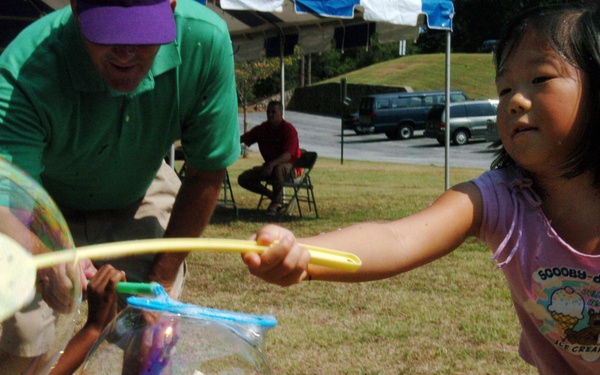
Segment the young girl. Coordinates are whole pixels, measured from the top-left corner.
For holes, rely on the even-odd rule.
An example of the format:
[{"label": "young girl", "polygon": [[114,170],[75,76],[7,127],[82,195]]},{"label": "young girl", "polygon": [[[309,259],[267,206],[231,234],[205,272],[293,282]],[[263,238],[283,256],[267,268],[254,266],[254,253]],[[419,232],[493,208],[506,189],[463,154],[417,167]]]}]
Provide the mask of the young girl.
[{"label": "young girl", "polygon": [[346,273],[307,264],[310,254],[297,244],[292,232],[278,226],[266,226],[254,236],[262,245],[280,241],[263,254],[249,253],[242,256],[251,273],[267,281],[284,286],[306,280],[363,281],[387,278],[423,265],[452,252],[470,235],[478,238],[493,248],[493,258],[507,278],[517,315],[521,325],[520,355],[543,374],[600,374],[600,23],[600,12],[598,7],[562,4],[538,8],[524,12],[509,25],[495,55],[497,89],[500,101],[497,120],[502,147],[490,170],[475,180],[457,185],[440,196],[431,206],[412,216],[386,223],[362,223],[314,237],[299,239],[298,242],[352,252],[362,258],[363,264],[358,273]]}]

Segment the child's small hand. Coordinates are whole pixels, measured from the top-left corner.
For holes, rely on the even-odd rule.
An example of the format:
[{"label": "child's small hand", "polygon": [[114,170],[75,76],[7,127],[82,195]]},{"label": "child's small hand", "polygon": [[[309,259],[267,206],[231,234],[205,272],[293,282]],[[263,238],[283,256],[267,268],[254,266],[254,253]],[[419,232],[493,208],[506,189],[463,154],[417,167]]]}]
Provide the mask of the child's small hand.
[{"label": "child's small hand", "polygon": [[87,287],[88,303],[88,318],[86,324],[89,328],[95,328],[101,331],[113,320],[117,313],[117,293],[116,288],[119,281],[126,281],[125,273],[107,264],[100,268],[95,275],[90,281]]},{"label": "child's small hand", "polygon": [[241,255],[250,272],[252,274],[268,282],[282,286],[288,286],[299,282],[307,278],[307,269],[310,258],[310,254],[307,249],[298,245],[292,232],[284,228],[273,225],[267,225],[250,238],[256,240],[259,245],[270,245],[277,240],[277,244],[272,245],[268,250],[261,254],[253,253],[247,253]]}]

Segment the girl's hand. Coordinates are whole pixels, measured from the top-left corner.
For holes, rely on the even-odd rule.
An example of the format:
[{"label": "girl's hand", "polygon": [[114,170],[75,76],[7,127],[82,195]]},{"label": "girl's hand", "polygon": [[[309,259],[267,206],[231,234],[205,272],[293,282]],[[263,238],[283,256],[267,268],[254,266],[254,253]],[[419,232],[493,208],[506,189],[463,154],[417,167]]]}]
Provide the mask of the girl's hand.
[{"label": "girl's hand", "polygon": [[259,245],[271,245],[269,249],[261,254],[249,252],[242,255],[243,260],[248,267],[251,274],[271,283],[282,286],[287,286],[295,284],[308,278],[308,274],[307,270],[310,259],[310,254],[306,248],[299,246],[293,233],[286,229],[275,225],[267,225],[249,239],[256,240]]}]

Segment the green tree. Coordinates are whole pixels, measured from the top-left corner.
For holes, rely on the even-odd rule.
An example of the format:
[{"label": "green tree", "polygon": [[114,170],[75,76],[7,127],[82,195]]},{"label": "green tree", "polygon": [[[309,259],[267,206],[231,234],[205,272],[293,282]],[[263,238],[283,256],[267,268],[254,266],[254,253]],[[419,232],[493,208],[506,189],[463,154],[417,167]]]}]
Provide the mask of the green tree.
[{"label": "green tree", "polygon": [[[453,21],[453,28],[451,44],[452,52],[474,53],[483,41],[490,39],[498,39],[502,33],[505,25],[514,15],[522,10],[541,5],[557,3],[580,2],[580,0],[459,0],[454,0],[455,15]],[[433,30],[427,30],[419,36],[418,44],[423,53],[440,53],[445,51],[446,45],[445,33]]]},{"label": "green tree", "polygon": [[[279,92],[281,87],[280,58],[270,58],[268,62],[276,68],[266,76],[259,77],[253,87],[253,94],[255,98],[262,98],[267,97]],[[284,58],[285,80],[285,85],[286,89],[292,89],[297,87],[298,73],[298,60],[296,56],[289,56]]]},{"label": "green tree", "polygon": [[238,99],[243,108],[244,128],[245,133],[247,130],[247,108],[248,102],[254,99],[253,91],[256,84],[261,80],[273,75],[273,73],[279,70],[279,67],[275,60],[263,58],[253,61],[243,61],[235,63],[235,71]]},{"label": "green tree", "polygon": [[[326,52],[323,52],[313,57],[312,75],[311,80],[317,82],[333,77],[377,63],[398,57],[398,45],[395,43],[382,44],[378,42],[377,34],[374,34],[371,39],[369,47],[363,47],[347,49],[343,52],[334,48]],[[414,48],[407,48],[409,54],[413,52]]]}]

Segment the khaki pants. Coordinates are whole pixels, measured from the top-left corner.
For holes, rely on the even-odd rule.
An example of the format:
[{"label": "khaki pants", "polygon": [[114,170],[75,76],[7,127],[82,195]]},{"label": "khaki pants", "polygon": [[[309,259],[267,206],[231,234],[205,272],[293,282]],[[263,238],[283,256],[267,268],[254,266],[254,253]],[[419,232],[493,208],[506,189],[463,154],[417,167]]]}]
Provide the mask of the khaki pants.
[{"label": "khaki pants", "polygon": [[[269,198],[272,202],[279,203],[283,203],[283,183],[285,178],[293,167],[291,163],[283,163],[277,165],[274,167],[270,176],[265,176],[262,166],[257,166],[243,172],[238,177],[238,184],[245,189],[255,193],[263,195]],[[269,181],[272,186],[272,191],[267,188],[263,183],[265,181]]]},{"label": "khaki pants", "polygon": [[[68,224],[76,246],[83,246],[102,243],[142,239],[162,238],[169,219],[174,202],[181,183],[176,173],[164,161],[154,181],[141,201],[119,210],[84,212],[75,212],[68,210],[62,210]],[[143,254],[93,262],[96,268],[108,263],[118,269],[125,271],[128,281],[143,282],[149,272],[154,260],[155,254]],[[180,297],[184,285],[185,264],[181,265],[173,290],[175,296]]]}]

